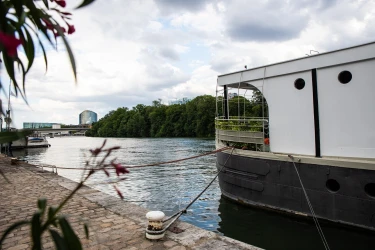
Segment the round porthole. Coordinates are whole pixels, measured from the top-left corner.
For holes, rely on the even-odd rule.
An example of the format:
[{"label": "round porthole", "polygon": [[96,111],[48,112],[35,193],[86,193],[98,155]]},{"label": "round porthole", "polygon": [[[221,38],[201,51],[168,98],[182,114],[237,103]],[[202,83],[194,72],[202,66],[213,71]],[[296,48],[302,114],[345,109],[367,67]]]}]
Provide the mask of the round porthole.
[{"label": "round porthole", "polygon": [[375,183],[369,183],[365,185],[365,190],[366,194],[373,198],[375,198]]},{"label": "round porthole", "polygon": [[295,88],[297,88],[299,90],[303,89],[305,86],[305,81],[301,78],[299,78],[295,80],[294,84]]},{"label": "round porthole", "polygon": [[343,71],[341,72],[340,72],[338,76],[338,80],[343,84],[347,84],[348,83],[352,80],[352,76],[351,72],[347,71]]},{"label": "round porthole", "polygon": [[340,185],[337,181],[333,179],[329,179],[328,181],[327,179],[326,185],[327,189],[332,192],[336,192],[340,189]]}]

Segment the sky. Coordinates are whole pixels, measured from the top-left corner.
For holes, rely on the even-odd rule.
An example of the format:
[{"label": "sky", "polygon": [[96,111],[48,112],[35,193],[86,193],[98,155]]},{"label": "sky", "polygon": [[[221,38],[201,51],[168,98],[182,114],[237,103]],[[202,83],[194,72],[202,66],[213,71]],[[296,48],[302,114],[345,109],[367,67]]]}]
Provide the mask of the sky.
[{"label": "sky", "polygon": [[[26,92],[28,104],[21,98],[11,97],[12,127],[22,128],[24,122],[45,122],[69,124],[78,124],[79,113],[87,109],[96,112],[99,119],[119,107],[131,108],[139,104],[151,105],[153,100],[161,99],[164,104],[184,97],[193,98],[200,95],[216,95],[217,75],[243,70],[245,65],[250,68],[305,56],[316,51],[321,53],[369,42],[375,41],[375,1],[369,0],[201,0],[98,0],[88,7],[77,10],[73,10],[82,0],[67,0],[66,10],[73,12],[73,21],[76,32],[67,36],[77,61],[78,81],[75,82],[67,54],[61,41],[58,40],[57,51],[48,48],[48,71],[46,71],[43,57],[39,48],[32,68],[26,77]],[[10,81],[2,70],[1,79],[3,83]],[[7,100],[2,95],[3,105],[7,108]],[[22,51],[18,52],[22,59]]]}]

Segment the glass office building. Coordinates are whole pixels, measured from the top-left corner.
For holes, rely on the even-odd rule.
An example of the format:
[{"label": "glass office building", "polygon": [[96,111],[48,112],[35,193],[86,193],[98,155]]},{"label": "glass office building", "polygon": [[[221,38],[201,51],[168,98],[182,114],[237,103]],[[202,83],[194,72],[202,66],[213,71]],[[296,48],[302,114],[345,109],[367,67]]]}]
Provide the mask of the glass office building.
[{"label": "glass office building", "polygon": [[42,128],[52,128],[52,126],[57,124],[59,123],[45,123],[29,122],[24,122],[23,124],[23,128],[25,129]]},{"label": "glass office building", "polygon": [[87,124],[91,124],[95,122],[97,122],[97,114],[95,112],[88,110],[84,110],[79,116],[79,124],[82,125]]}]

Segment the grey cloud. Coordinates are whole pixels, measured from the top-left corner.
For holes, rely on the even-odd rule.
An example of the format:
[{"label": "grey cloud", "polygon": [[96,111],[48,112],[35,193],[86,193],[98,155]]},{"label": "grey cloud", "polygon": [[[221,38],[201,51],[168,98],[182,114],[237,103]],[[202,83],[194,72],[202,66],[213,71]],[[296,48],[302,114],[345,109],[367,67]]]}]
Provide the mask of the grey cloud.
[{"label": "grey cloud", "polygon": [[144,81],[143,85],[145,89],[154,92],[162,89],[171,87],[183,82],[188,81],[189,77],[181,71],[174,67],[169,64],[165,58],[161,57],[161,55],[155,51],[151,49],[144,49],[140,54],[138,60],[141,64],[145,66],[145,74],[147,77]]},{"label": "grey cloud", "polygon": [[280,25],[277,21],[274,23],[237,23],[233,24],[228,30],[228,34],[234,39],[241,41],[246,41],[250,40],[255,41],[281,41],[291,39],[297,37],[302,30],[301,24],[294,25]]},{"label": "grey cloud", "polygon": [[172,87],[180,83],[186,82],[189,78],[189,77],[182,73],[177,71],[172,68],[166,66],[160,65],[152,65],[147,71],[147,73],[150,78],[150,79],[145,86],[146,90],[152,91],[156,91],[167,88]]},{"label": "grey cloud", "polygon": [[310,11],[314,11],[316,10],[323,11],[330,8],[336,4],[337,2],[337,0],[297,0],[299,1],[295,1],[292,3],[293,5],[296,10],[298,9],[309,8]]},{"label": "grey cloud", "polygon": [[170,48],[167,48],[168,47],[164,48],[161,48],[160,51],[160,55],[165,58],[172,59],[170,60],[178,61],[180,58],[178,52],[177,53],[174,49]]},{"label": "grey cloud", "polygon": [[235,62],[235,60],[228,60],[228,57],[227,59],[223,59],[215,60],[211,62],[211,68],[220,74],[222,74],[228,72],[231,67],[233,67],[233,65]]},{"label": "grey cloud", "polygon": [[291,4],[277,0],[278,1],[268,1],[268,2],[249,5],[244,5],[239,1],[232,5],[228,5],[227,22],[227,26],[226,30],[228,34],[232,39],[240,41],[279,41],[288,40],[299,36],[300,32],[304,29],[308,22],[308,16]]},{"label": "grey cloud", "polygon": [[205,0],[154,0],[155,2],[159,7],[161,11],[162,12],[168,14],[174,13],[180,11],[197,11],[204,8],[207,3],[213,1]]},{"label": "grey cloud", "polygon": [[222,57],[213,59],[210,63],[211,64],[211,68],[220,74],[229,73],[227,72],[243,70],[245,65],[249,66],[250,62],[245,59],[244,57],[240,56],[233,55],[229,55],[229,56]]}]

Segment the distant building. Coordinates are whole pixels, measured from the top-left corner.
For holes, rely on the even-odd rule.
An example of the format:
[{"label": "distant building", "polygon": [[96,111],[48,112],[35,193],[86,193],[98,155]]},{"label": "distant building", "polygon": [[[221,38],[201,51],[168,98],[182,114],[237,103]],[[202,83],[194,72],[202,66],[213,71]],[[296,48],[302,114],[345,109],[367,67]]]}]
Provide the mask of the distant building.
[{"label": "distant building", "polygon": [[228,93],[228,99],[231,99],[239,95],[236,93]]},{"label": "distant building", "polygon": [[174,100],[176,101],[171,101],[170,100],[169,105],[181,104],[185,104],[191,100],[192,99],[188,99],[187,97],[183,97],[185,98]]},{"label": "distant building", "polygon": [[23,124],[23,128],[25,129],[42,128],[51,128],[55,126],[53,125],[61,125],[57,123],[45,123],[29,122],[24,122]]},{"label": "distant building", "polygon": [[79,125],[90,124],[97,122],[97,113],[94,112],[89,110],[84,110],[79,116]]}]

